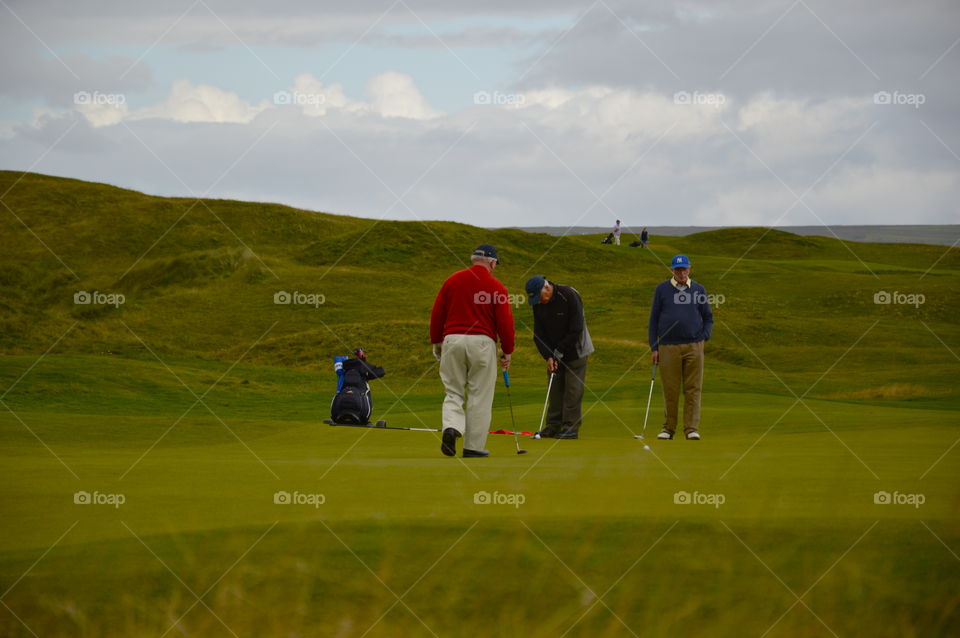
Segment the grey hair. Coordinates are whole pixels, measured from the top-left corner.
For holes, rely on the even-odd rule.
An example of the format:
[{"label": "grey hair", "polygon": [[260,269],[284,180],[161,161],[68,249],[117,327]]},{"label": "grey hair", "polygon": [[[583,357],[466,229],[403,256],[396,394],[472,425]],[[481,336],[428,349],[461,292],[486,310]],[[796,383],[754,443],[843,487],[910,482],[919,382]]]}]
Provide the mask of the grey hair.
[{"label": "grey hair", "polygon": [[491,266],[497,261],[495,258],[479,255],[471,255],[471,263],[475,265],[481,263]]}]

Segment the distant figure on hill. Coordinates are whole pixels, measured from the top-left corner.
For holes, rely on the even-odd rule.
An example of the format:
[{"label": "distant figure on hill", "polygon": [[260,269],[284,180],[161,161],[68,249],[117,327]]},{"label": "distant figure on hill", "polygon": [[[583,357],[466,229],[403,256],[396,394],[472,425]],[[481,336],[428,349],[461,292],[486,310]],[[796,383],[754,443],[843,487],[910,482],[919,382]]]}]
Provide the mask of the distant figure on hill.
[{"label": "distant figure on hill", "polygon": [[642,247],[647,248],[648,244],[648,232],[647,227],[643,227],[641,234],[641,243]]},{"label": "distant figure on hill", "polygon": [[620,245],[621,222],[618,218],[613,229],[614,240],[614,244],[618,246]]},{"label": "distant figure on hill", "polygon": [[431,314],[430,337],[434,355],[440,363],[440,376],[445,388],[445,397],[442,408],[442,437],[441,452],[448,456],[456,456],[456,438],[464,437],[463,458],[490,456],[485,446],[489,430],[497,373],[497,337],[503,350],[500,362],[504,370],[508,370],[515,340],[514,321],[506,287],[492,275],[499,262],[496,247],[482,243],[471,255],[472,267],[454,273],[444,282],[435,300]]},{"label": "distant figure on hill", "polygon": [[654,365],[660,364],[664,402],[665,421],[657,439],[672,440],[676,429],[679,397],[682,387],[685,399],[683,412],[685,437],[689,440],[700,440],[699,428],[701,391],[704,366],[704,342],[710,339],[713,325],[713,317],[704,287],[689,278],[690,262],[686,255],[675,255],[671,261],[673,276],[656,287],[651,307],[648,337]]}]

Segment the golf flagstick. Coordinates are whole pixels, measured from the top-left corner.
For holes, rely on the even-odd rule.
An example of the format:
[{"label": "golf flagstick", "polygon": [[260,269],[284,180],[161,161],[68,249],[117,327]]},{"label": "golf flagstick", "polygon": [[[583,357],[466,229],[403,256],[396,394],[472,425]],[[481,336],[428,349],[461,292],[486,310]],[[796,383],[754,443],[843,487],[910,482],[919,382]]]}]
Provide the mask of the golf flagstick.
[{"label": "golf flagstick", "polygon": [[557,373],[552,371],[549,379],[547,393],[541,418],[540,424],[537,432],[534,436],[534,438],[540,438],[540,435],[543,430],[548,403],[553,381],[556,374]]},{"label": "golf flagstick", "polygon": [[509,374],[507,370],[503,370],[503,377],[506,389],[507,390],[508,402],[510,410],[512,427],[514,435],[516,447],[516,454],[521,455],[527,453],[527,450],[519,448],[519,441],[517,435],[517,431],[516,424],[512,407],[512,400],[510,392],[510,387]]},{"label": "golf flagstick", "polygon": [[636,435],[635,438],[642,439],[644,438],[645,429],[647,424],[654,385],[658,363],[653,363],[651,382],[646,408],[644,421],[642,431],[640,435]]}]

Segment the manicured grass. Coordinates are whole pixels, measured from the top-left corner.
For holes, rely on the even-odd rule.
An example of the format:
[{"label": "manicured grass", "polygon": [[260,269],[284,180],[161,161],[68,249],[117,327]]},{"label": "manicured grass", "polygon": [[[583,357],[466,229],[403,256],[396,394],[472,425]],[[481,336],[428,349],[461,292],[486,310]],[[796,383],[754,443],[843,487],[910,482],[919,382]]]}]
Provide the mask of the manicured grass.
[{"label": "manicured grass", "polygon": [[[553,237],[443,223],[377,223],[262,204],[207,201],[247,247],[199,204],[152,249],[153,242],[194,202],[29,174],[3,198],[79,278],[73,276],[11,216],[0,217],[0,395],[0,636],[221,636],[658,636],[957,635],[960,631],[959,437],[957,251],[934,246],[855,244],[756,229],[734,229],[679,238],[654,238],[652,252],[599,245],[599,237]],[[362,344],[389,375],[373,383],[375,415],[395,425],[437,427],[442,388],[427,341],[427,314],[438,284],[477,243],[488,240],[499,246],[505,264],[496,272],[514,292],[530,274],[542,273],[581,290],[597,350],[589,366],[581,441],[522,440],[528,455],[515,455],[513,437],[491,435],[489,460],[443,458],[436,434],[322,426],[334,384],[330,358]],[[655,440],[662,407],[658,384],[646,433],[650,451],[638,440],[651,373],[645,326],[653,286],[666,276],[662,263],[681,250],[691,255],[694,278],[724,298],[707,352],[701,443]],[[519,348],[511,371],[513,404],[519,428],[536,429],[547,381],[531,341],[529,308],[516,307]],[[77,290],[119,291],[128,297],[119,309],[72,304]],[[278,290],[324,293],[320,308],[272,303]],[[919,306],[873,303],[880,290],[926,295]],[[122,506],[74,504],[77,491],[124,495]],[[323,495],[322,505],[274,503],[280,492]],[[922,496],[922,505],[874,503],[877,492]],[[502,387],[494,403],[494,428],[512,428]],[[482,491],[516,504],[477,504]],[[680,492],[717,504],[677,504]],[[0,193],[20,175],[0,171]]]}]

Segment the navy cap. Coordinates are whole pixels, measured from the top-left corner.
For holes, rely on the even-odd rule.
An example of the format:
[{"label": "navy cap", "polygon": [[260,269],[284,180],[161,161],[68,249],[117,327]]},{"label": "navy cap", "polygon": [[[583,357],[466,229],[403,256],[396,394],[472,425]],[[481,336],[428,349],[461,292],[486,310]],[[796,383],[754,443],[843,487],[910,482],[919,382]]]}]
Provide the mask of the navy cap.
[{"label": "navy cap", "polygon": [[672,258],[671,263],[671,269],[682,268],[690,268],[690,261],[687,256],[682,254],[678,254]]},{"label": "navy cap", "polygon": [[525,288],[529,298],[528,301],[531,306],[539,304],[541,292],[547,281],[545,277],[541,275],[536,276],[532,277],[526,282]]},{"label": "navy cap", "polygon": [[489,244],[480,244],[474,251],[472,255],[477,256],[487,257],[495,259],[499,262],[497,251],[495,247]]}]

